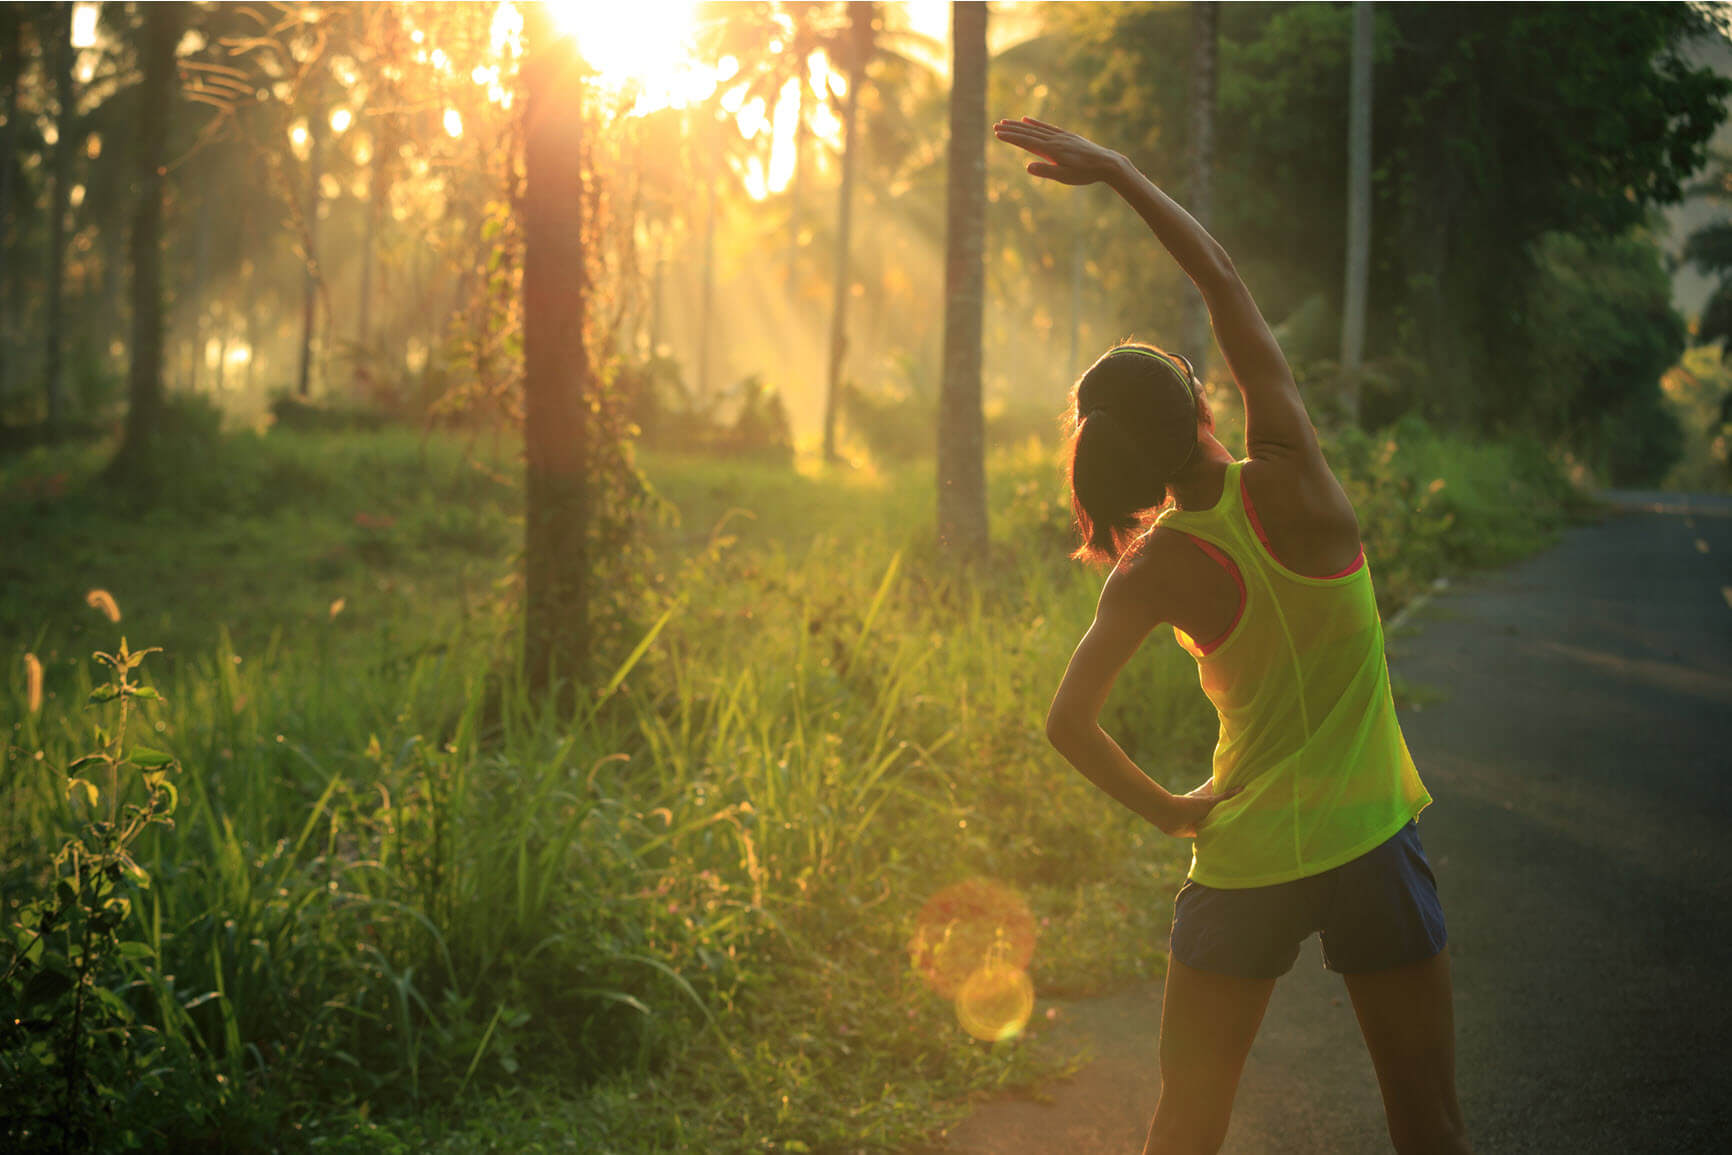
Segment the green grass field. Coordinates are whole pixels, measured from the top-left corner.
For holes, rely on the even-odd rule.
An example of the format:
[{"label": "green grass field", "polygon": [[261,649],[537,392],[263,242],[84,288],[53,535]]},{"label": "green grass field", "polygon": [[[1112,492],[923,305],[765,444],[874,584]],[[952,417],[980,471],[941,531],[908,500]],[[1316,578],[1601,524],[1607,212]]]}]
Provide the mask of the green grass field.
[{"label": "green grass field", "polygon": [[[1046,1044],[1046,1002],[1161,974],[1170,903],[1189,850],[1121,812],[1046,749],[1040,725],[1052,687],[1091,614],[1099,578],[1070,562],[1061,481],[1049,449],[1001,450],[990,464],[994,542],[990,564],[959,573],[931,545],[932,469],[842,472],[662,458],[643,463],[662,503],[636,562],[648,578],[616,620],[607,681],[564,718],[528,700],[514,666],[521,486],[516,465],[448,438],[386,435],[226,437],[186,467],[184,481],[148,508],[93,484],[102,451],[74,448],[0,461],[0,722],[0,860],[8,925],[46,879],[51,848],[86,817],[65,791],[65,767],[90,747],[92,650],[162,645],[143,670],[164,700],[146,708],[149,744],[178,758],[176,828],[146,835],[137,858],[153,882],[132,901],[122,935],[140,944],[103,977],[114,1035],[159,1058],[122,1103],[115,1143],[159,1150],[732,1151],[894,1150],[959,1114],[972,1093],[1039,1081],[1074,1061]],[[1442,573],[1503,560],[1540,545],[1581,503],[1537,449],[1445,439],[1417,426],[1331,448],[1359,509],[1386,613]],[[1002,1042],[977,1042],[910,959],[920,908],[950,883],[992,878],[1022,898],[1037,934],[1027,970],[1036,999],[1028,1029]],[[1151,644],[1122,678],[1104,722],[1146,770],[1185,789],[1204,778],[1215,725],[1188,658],[1172,644]],[[115,624],[84,602],[91,588],[110,590],[124,616]],[[44,701],[30,710],[25,653],[42,662]]]}]

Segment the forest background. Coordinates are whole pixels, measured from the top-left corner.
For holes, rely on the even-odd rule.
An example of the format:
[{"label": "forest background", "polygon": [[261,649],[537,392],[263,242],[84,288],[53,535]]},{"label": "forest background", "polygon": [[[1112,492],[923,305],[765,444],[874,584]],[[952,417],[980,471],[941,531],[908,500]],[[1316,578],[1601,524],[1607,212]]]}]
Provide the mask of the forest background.
[{"label": "forest background", "polygon": [[[1065,387],[1101,348],[1130,335],[1192,354],[1228,429],[1237,407],[1182,277],[1107,190],[1042,187],[1003,149],[982,167],[973,441],[939,433],[961,306],[947,266],[972,210],[954,192],[953,141],[1000,115],[1036,115],[1099,136],[1208,218],[1277,328],[1362,518],[1386,614],[1448,575],[1537,547],[1606,484],[1725,488],[1732,298],[1718,281],[1696,318],[1673,307],[1670,273],[1686,259],[1715,279],[1732,265],[1732,225],[1712,220],[1679,247],[1657,215],[1689,194],[1726,195],[1725,77],[1700,61],[1725,40],[1717,8],[1685,5],[1379,5],[1369,35],[1369,222],[1361,346],[1346,355],[1354,7],[1340,4],[958,5],[985,32],[947,44],[947,7],[788,2],[559,11],[585,75],[557,79],[568,182],[535,181],[536,9],[503,4],[13,4],[0,9],[0,647],[3,1110],[8,1147],[50,1150],[554,1149],[893,1150],[938,1128],[984,1088],[1033,1085],[1074,1061],[1044,1044],[1050,1000],[1152,975],[1184,850],[1135,825],[1056,764],[1038,736],[1045,696],[1091,612],[1094,578],[1074,568],[1056,452]],[[1205,774],[1214,720],[1181,653],[1169,646],[1129,671],[1108,727],[1162,781],[1189,786]],[[564,514],[537,518],[537,388],[533,269],[552,220],[576,310],[563,363],[582,485]],[[985,486],[974,537],[934,530],[935,480],[971,452]],[[545,557],[583,580],[536,594]],[[138,665],[119,635],[167,649]],[[958,117],[962,75],[988,86]]]}]

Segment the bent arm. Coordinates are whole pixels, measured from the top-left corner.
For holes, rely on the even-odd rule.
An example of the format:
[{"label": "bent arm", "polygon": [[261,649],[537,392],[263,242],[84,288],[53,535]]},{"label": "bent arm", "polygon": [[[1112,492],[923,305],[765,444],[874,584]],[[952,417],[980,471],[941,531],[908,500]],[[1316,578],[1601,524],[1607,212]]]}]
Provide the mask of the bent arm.
[{"label": "bent arm", "polygon": [[1124,570],[1115,570],[1103,589],[1095,620],[1074,653],[1047,715],[1046,730],[1049,741],[1072,766],[1113,799],[1164,831],[1173,832],[1177,824],[1175,797],[1145,774],[1097,722],[1115,678],[1159,619],[1141,605]]}]

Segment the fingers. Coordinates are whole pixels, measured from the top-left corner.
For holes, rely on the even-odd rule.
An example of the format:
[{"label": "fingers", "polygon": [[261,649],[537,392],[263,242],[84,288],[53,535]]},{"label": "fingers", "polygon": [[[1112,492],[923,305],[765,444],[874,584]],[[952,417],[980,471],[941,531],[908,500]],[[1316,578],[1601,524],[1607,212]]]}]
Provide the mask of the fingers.
[{"label": "fingers", "polygon": [[1045,162],[1030,162],[1025,166],[1028,173],[1034,176],[1046,179],[1059,179],[1060,169],[1058,165]]}]

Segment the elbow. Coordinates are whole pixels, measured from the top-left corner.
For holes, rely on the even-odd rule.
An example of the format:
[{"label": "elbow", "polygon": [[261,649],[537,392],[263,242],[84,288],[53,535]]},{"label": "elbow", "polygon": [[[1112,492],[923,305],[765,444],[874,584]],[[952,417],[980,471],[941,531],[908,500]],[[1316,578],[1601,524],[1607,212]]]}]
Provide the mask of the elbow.
[{"label": "elbow", "polygon": [[1077,722],[1073,717],[1055,707],[1049,713],[1046,720],[1045,731],[1048,742],[1058,752],[1067,756],[1070,750],[1074,749],[1080,728]]}]

